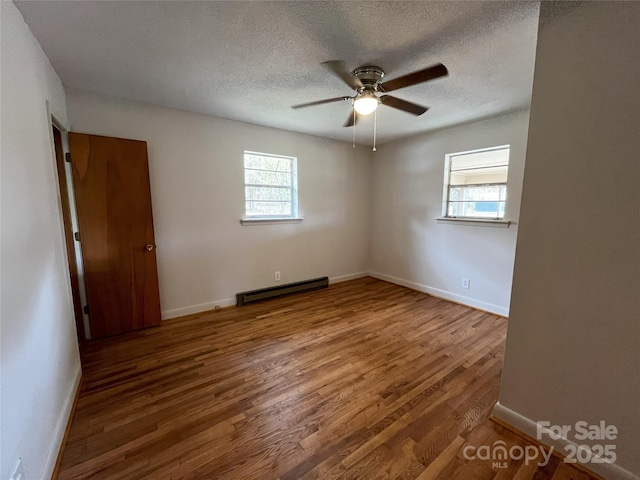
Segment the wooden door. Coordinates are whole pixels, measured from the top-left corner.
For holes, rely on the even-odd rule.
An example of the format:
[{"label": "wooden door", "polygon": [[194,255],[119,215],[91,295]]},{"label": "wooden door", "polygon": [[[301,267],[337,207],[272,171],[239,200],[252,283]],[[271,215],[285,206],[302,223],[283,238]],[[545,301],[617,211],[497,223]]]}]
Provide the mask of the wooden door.
[{"label": "wooden door", "polygon": [[146,142],[69,132],[68,136],[72,167],[86,290],[89,312],[91,337],[95,339],[156,325],[161,322],[157,271]]}]

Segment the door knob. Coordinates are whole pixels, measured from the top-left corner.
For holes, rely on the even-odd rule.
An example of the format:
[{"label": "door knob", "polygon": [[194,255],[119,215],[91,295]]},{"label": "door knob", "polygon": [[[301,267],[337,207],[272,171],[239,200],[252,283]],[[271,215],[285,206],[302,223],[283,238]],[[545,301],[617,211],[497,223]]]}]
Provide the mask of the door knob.
[{"label": "door knob", "polygon": [[156,245],[149,244],[147,246],[146,244],[146,248],[145,246],[146,251],[151,252],[154,250],[155,246]]}]

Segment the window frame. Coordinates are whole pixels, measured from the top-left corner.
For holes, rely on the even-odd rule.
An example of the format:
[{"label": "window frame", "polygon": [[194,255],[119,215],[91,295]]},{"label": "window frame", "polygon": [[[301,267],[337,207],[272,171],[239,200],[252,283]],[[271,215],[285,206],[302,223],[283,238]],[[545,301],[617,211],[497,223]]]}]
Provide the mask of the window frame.
[{"label": "window frame", "polygon": [[[302,220],[298,215],[298,186],[297,163],[297,157],[289,155],[284,155],[243,150],[243,176],[244,180],[243,184],[244,192],[244,215],[241,222],[243,224],[250,222],[257,223],[265,223],[283,221],[291,221]],[[252,168],[246,168],[246,155],[251,155],[274,158],[280,160],[290,160],[291,172],[278,172],[276,173],[290,173],[290,187],[279,185],[254,184],[246,182],[246,170],[263,171],[276,172],[275,170],[263,170]],[[263,215],[265,214],[250,214],[247,210],[247,204],[250,200],[247,199],[246,187],[260,187],[284,189],[290,191],[291,201],[274,201],[272,202],[290,203],[291,207],[291,214],[287,215],[283,214]]]},{"label": "window frame", "polygon": [[[441,220],[481,222],[491,223],[495,222],[510,223],[505,221],[507,210],[508,172],[510,164],[511,144],[505,144],[496,146],[451,153],[445,154],[444,182]],[[450,182],[451,174],[451,166],[454,157],[500,150],[509,150],[509,160],[507,164],[507,181],[483,184],[467,184],[462,186],[505,186],[504,212],[502,217],[468,216],[456,216],[448,215],[449,207],[449,202],[451,186]],[[460,185],[456,185],[453,187],[460,187]]]}]

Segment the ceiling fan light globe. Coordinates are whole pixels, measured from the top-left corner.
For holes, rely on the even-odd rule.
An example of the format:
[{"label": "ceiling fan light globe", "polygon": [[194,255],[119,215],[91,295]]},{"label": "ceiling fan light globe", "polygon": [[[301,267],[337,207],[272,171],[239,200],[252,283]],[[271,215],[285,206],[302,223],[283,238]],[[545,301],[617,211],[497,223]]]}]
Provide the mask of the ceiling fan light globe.
[{"label": "ceiling fan light globe", "polygon": [[354,101],[354,108],[358,114],[362,115],[366,115],[370,114],[376,110],[378,106],[379,102],[378,98],[374,96],[361,96]]}]

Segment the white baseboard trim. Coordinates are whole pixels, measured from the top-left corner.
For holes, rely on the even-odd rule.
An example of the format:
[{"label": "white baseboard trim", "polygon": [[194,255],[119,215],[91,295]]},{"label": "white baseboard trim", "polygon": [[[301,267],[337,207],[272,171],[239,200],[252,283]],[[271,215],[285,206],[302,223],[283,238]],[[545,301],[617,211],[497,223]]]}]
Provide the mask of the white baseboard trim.
[{"label": "white baseboard trim", "polygon": [[162,320],[165,320],[183,316],[207,311],[214,310],[216,306],[223,307],[232,306],[236,305],[236,298],[233,297],[200,304],[183,307],[180,308],[162,311],[161,316]]},{"label": "white baseboard trim", "polygon": [[53,438],[50,446],[49,451],[41,477],[42,480],[48,480],[52,478],[58,456],[63,445],[62,444],[67,426],[71,415],[74,402],[80,382],[82,374],[80,362],[78,364],[72,384],[72,386],[67,394],[63,407],[54,430]]},{"label": "white baseboard trim", "polygon": [[451,292],[432,287],[407,280],[376,272],[369,272],[369,275],[375,278],[386,281],[410,288],[440,298],[464,305],[500,315],[506,317],[509,315],[509,309],[501,306],[485,302],[469,297],[464,296]]},{"label": "white baseboard trim", "polygon": [[[216,306],[224,307],[236,305],[236,297],[231,298],[227,298],[190,306],[162,311],[161,316],[162,320],[166,320],[183,316],[207,311],[214,310]],[[329,278],[329,284],[337,283],[368,276],[369,272],[360,272],[356,273],[344,275]]]},{"label": "white baseboard trim", "polygon": [[339,283],[342,282],[352,280],[369,276],[369,272],[359,272],[357,273],[356,273],[344,275],[332,277],[329,278],[329,284]]},{"label": "white baseboard trim", "polygon": [[[536,422],[502,405],[498,401],[493,409],[493,416],[499,420],[511,426],[532,438],[536,440],[538,427]],[[614,463],[590,463],[581,465],[595,473],[609,480],[640,480],[637,476]],[[553,447],[556,452],[563,454],[569,453],[566,448],[569,444],[577,448],[581,448],[574,442],[566,437],[562,437],[555,440],[546,433],[541,440],[537,440],[545,445]]]}]

